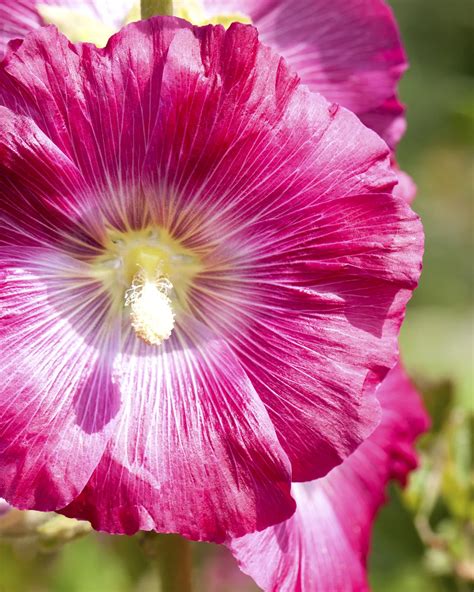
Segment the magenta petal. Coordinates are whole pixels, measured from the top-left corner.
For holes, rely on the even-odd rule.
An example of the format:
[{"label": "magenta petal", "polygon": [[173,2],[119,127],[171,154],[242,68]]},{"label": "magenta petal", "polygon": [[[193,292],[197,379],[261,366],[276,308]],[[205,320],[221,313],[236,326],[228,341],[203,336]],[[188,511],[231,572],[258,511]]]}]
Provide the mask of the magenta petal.
[{"label": "magenta petal", "polygon": [[[0,454],[2,466],[0,473],[0,490],[7,501],[18,508],[34,508],[38,510],[53,510],[65,505],[80,493],[102,455],[112,430],[120,399],[111,376],[107,341],[101,338],[96,326],[102,321],[97,308],[91,304],[96,300],[93,287],[85,285],[56,290],[57,275],[69,273],[78,265],[73,260],[54,252],[37,249],[21,250],[12,255],[0,247],[0,373],[2,387],[0,391]],[[15,258],[17,267],[10,267]]]},{"label": "magenta petal", "polygon": [[409,204],[411,204],[415,198],[417,191],[417,187],[412,178],[405,172],[401,170],[394,164],[394,171],[397,173],[398,183],[394,189],[394,195],[398,196]]},{"label": "magenta petal", "polygon": [[[53,27],[44,27],[28,37],[15,51],[6,56],[0,68],[0,104],[32,119],[66,157],[74,161],[84,177],[98,191],[109,186],[111,179],[116,185],[121,181],[135,183],[139,181],[142,163],[153,132],[159,106],[161,75],[168,47],[176,33],[176,29],[185,29],[185,22],[167,18],[165,27],[162,20],[143,21],[126,29],[127,33],[113,37],[104,51],[90,44],[73,45]],[[106,87],[110,92],[102,92]]]},{"label": "magenta petal", "polygon": [[377,131],[389,144],[399,138],[398,132],[403,124],[403,119],[391,100],[395,93],[398,80],[408,65],[392,10],[381,0],[204,0],[208,10],[213,13],[223,9],[236,10],[250,15],[263,41],[285,57],[291,67],[311,90],[322,93],[327,98],[348,108],[360,116],[364,116],[363,120]]},{"label": "magenta petal", "polygon": [[118,386],[124,405],[120,423],[99,465],[81,495],[62,512],[69,516],[90,520],[96,529],[117,533],[132,533],[138,530],[157,530],[161,532],[177,532],[194,539],[222,542],[227,535],[250,532],[285,519],[294,512],[294,503],[290,495],[290,466],[263,405],[235,357],[224,341],[195,321],[187,319],[178,336],[162,345],[158,355],[131,337],[130,345],[115,364],[121,378]]},{"label": "magenta petal", "polygon": [[91,237],[85,235],[77,223],[81,216],[81,196],[85,190],[82,176],[75,164],[38,128],[30,118],[17,115],[8,109],[0,106],[0,192],[2,203],[2,231],[0,235],[0,245],[19,245],[37,247],[46,244],[64,247],[66,234],[75,232],[76,236],[76,250],[80,248],[78,236],[82,236],[83,241],[82,248],[88,250]]},{"label": "magenta petal", "polygon": [[355,453],[323,479],[308,483],[294,485],[292,491],[297,502],[297,512],[288,521],[265,530],[231,541],[230,546],[243,571],[251,576],[265,592],[342,592],[355,590],[362,592],[369,590],[366,571],[366,560],[369,548],[373,521],[380,506],[385,501],[385,487],[392,477],[404,483],[408,472],[416,467],[416,456],[413,446],[416,436],[428,428],[428,420],[418,395],[399,366],[389,373],[378,393],[383,412],[381,424],[374,433]]},{"label": "magenta petal", "polygon": [[[78,169],[30,119],[0,107],[0,193],[2,200],[2,230],[0,238],[0,433],[0,488],[2,495],[17,507],[50,510],[64,506],[81,491],[104,451],[120,401],[110,378],[111,372],[108,355],[108,340],[101,337],[96,325],[101,321],[102,300],[93,281],[79,280],[83,272],[80,262],[65,253],[69,246],[75,253],[91,251],[91,244],[81,242],[81,233],[73,221],[77,214],[78,204],[70,197],[82,193],[83,181]],[[74,243],[68,242],[67,236],[75,230]]]},{"label": "magenta petal", "polygon": [[[305,192],[300,191],[299,202],[280,203],[279,232],[274,236],[276,216],[268,227],[262,222],[248,228],[246,245],[251,254],[238,262],[239,277],[228,282],[226,293],[220,294],[220,301],[207,295],[212,284],[206,284],[206,292],[196,294],[196,305],[234,349],[266,405],[281,442],[292,462],[294,481],[303,481],[322,476],[346,457],[372,432],[378,421],[377,404],[373,395],[375,388],[396,360],[398,334],[406,303],[417,281],[422,237],[418,219],[403,202],[381,194],[358,195],[318,201],[303,208]],[[312,160],[316,170],[324,170],[324,158]],[[343,186],[345,178],[341,175],[336,191]]]},{"label": "magenta petal", "polygon": [[405,109],[404,105],[400,103],[395,96],[386,100],[378,107],[363,113],[359,113],[359,117],[364,124],[378,133],[387,143],[393,151],[404,134],[407,126],[405,115]]}]

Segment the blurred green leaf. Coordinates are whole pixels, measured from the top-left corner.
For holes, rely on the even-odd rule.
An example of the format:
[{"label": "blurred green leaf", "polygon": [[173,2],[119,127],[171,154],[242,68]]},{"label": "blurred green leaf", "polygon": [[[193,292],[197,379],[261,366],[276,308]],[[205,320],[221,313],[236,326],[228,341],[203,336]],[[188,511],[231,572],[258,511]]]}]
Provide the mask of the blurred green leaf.
[{"label": "blurred green leaf", "polygon": [[395,486],[390,489],[390,503],[383,508],[377,521],[374,531],[370,561],[370,570],[371,582],[374,592],[421,592],[425,591],[436,592],[447,592],[452,589],[444,586],[429,573],[424,564],[424,547],[413,524],[413,517],[405,508],[401,500],[399,490]]}]

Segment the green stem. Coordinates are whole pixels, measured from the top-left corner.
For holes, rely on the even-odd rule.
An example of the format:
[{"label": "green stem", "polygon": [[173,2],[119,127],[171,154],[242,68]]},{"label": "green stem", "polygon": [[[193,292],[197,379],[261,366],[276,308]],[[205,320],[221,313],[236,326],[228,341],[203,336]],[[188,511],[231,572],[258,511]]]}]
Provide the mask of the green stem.
[{"label": "green stem", "polygon": [[153,535],[153,553],[161,582],[161,588],[162,592],[192,592],[191,571],[191,547],[189,541],[178,535],[163,535]]},{"label": "green stem", "polygon": [[149,18],[153,16],[160,15],[166,15],[173,16],[173,0],[141,0],[141,18],[144,19]]}]

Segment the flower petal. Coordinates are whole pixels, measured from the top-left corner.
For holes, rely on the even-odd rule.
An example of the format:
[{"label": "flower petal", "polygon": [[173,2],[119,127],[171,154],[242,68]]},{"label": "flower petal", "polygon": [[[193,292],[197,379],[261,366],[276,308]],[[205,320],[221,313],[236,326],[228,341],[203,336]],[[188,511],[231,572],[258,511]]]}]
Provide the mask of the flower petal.
[{"label": "flower petal", "polygon": [[394,96],[384,101],[380,106],[371,110],[358,114],[362,122],[367,126],[372,129],[384,139],[392,150],[394,150],[406,131],[407,125],[405,115],[405,108],[403,104],[399,102],[397,98]]},{"label": "flower petal", "polygon": [[[252,167],[254,178],[240,182],[236,195],[245,197],[247,204],[266,199],[272,216],[247,223],[237,232],[240,208],[234,207],[231,219],[220,217],[219,225],[222,247],[212,252],[216,270],[199,277],[192,300],[194,313],[225,337],[238,356],[267,407],[281,441],[292,462],[294,480],[303,481],[322,476],[356,448],[373,430],[377,421],[376,402],[372,397],[374,389],[396,360],[398,334],[406,303],[419,276],[422,245],[421,227],[417,218],[402,201],[377,192],[370,168],[361,175],[362,161],[377,161],[377,148],[369,143],[370,137],[338,144],[350,135],[349,126],[353,121],[347,112],[341,112],[329,126],[322,120],[319,126],[324,130],[311,159],[302,148],[296,149],[287,135],[284,149],[274,144],[270,152],[278,162],[299,161],[298,178],[288,177],[285,169],[262,170]],[[249,156],[253,147],[242,147],[240,163]],[[264,193],[259,191],[258,176],[265,175]],[[216,185],[208,194],[220,195],[225,189]],[[331,178],[331,166],[337,161],[337,179]],[[305,109],[298,107],[299,120],[304,121]],[[378,183],[391,177],[379,175]],[[204,232],[207,224],[204,220],[199,229]],[[361,194],[370,188],[375,193]],[[233,178],[223,173],[221,179]]]},{"label": "flower petal", "polygon": [[322,93],[325,97],[348,108],[359,115],[389,142],[395,140],[395,129],[402,123],[400,110],[394,110],[394,103],[389,100],[395,93],[397,82],[408,65],[392,10],[381,0],[205,0],[206,9],[212,14],[227,10],[248,14],[259,31],[261,40],[283,55],[291,67],[311,90]]},{"label": "flower petal", "polygon": [[179,332],[161,346],[159,353],[131,337],[125,352],[116,362],[115,367],[121,377],[118,385],[124,404],[120,422],[103,458],[81,496],[61,512],[69,516],[90,520],[96,529],[119,533],[153,529],[163,532],[177,532],[194,539],[222,542],[229,533],[242,533],[256,530],[285,519],[294,512],[294,503],[290,496],[290,470],[289,463],[277,440],[273,427],[263,405],[232,352],[223,341],[200,324],[188,318]]},{"label": "flower petal", "polygon": [[38,249],[18,250],[14,254],[3,247],[0,251],[0,378],[2,386],[0,393],[0,490],[7,501],[18,508],[34,508],[40,510],[54,510],[67,504],[82,490],[103,453],[114,424],[114,419],[121,400],[111,377],[111,368],[108,362],[109,340],[101,338],[102,306],[94,285],[65,284],[63,277],[77,273],[77,262],[52,251]]},{"label": "flower petal", "polygon": [[394,190],[394,194],[407,202],[405,203],[411,204],[415,198],[417,191],[417,187],[412,178],[405,172],[398,168],[397,164],[393,164],[395,173],[396,172],[398,179],[398,183]]},{"label": "flower petal", "polygon": [[416,467],[416,456],[413,446],[416,436],[428,428],[428,420],[419,398],[399,366],[389,373],[378,394],[383,411],[382,422],[374,433],[355,453],[323,479],[308,483],[294,485],[292,490],[297,502],[297,511],[291,519],[268,529],[231,541],[230,546],[243,571],[251,575],[265,592],[345,592],[349,590],[368,591],[366,560],[370,542],[372,523],[379,508],[385,499],[385,487],[392,477],[404,483],[408,472]]},{"label": "flower petal", "polygon": [[[19,114],[31,118],[36,124],[67,157],[74,161],[86,180],[100,194],[113,183],[113,189],[119,191],[122,184],[139,183],[144,159],[153,135],[160,131],[155,127],[160,108],[160,89],[162,70],[170,43],[190,26],[177,18],[145,20],[126,28],[126,34],[113,36],[105,50],[101,50],[90,44],[72,44],[53,27],[44,27],[28,37],[16,50],[5,57],[0,67],[0,103]],[[101,90],[105,88],[112,89],[106,93]],[[48,49],[54,46],[54,53]]]},{"label": "flower petal", "polygon": [[2,200],[0,245],[11,245],[27,247],[41,247],[47,244],[52,247],[64,249],[69,236],[75,235],[74,244],[68,244],[70,250],[93,253],[94,239],[81,223],[80,197],[86,189],[84,180],[75,164],[28,117],[17,115],[7,108],[0,107],[0,195]]},{"label": "flower petal", "polygon": [[110,377],[108,355],[113,333],[104,338],[100,326],[107,309],[100,286],[85,277],[84,265],[71,255],[92,254],[94,245],[77,221],[77,205],[73,198],[83,190],[84,182],[77,168],[30,119],[0,106],[0,188],[1,204],[0,273],[0,378],[2,385],[0,396],[0,491],[16,507],[49,510],[64,506],[81,491],[101,457],[113,426],[120,400]]}]

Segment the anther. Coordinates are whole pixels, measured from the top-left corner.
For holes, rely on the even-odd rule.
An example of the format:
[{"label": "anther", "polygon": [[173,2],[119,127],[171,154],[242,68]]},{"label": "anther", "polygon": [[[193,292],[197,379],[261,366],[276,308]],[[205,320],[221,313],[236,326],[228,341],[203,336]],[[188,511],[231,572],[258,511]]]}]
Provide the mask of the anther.
[{"label": "anther", "polygon": [[170,281],[157,270],[154,277],[150,278],[141,268],[134,276],[131,286],[125,293],[125,305],[130,307],[130,316],[131,324],[137,336],[150,345],[159,345],[171,336],[175,322],[175,317],[169,295],[173,287]]}]

